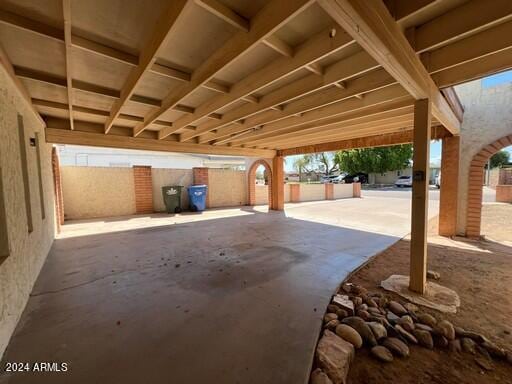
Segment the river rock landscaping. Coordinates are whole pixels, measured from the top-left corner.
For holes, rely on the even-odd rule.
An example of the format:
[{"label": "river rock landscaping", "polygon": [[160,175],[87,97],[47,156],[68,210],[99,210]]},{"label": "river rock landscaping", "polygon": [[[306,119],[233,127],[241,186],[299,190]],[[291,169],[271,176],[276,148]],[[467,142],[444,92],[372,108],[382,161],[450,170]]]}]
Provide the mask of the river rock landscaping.
[{"label": "river rock landscaping", "polygon": [[357,356],[356,350],[367,348],[374,359],[382,363],[391,363],[396,359],[405,359],[415,352],[411,348],[441,349],[453,353],[463,353],[484,371],[493,371],[495,363],[512,364],[512,351],[508,351],[491,341],[484,335],[474,331],[455,326],[441,316],[434,317],[414,304],[391,299],[389,295],[379,292],[369,292],[362,286],[350,283],[344,283],[333,297],[324,316],[323,330],[316,350],[314,368],[311,374],[310,384],[346,384],[350,365]]}]

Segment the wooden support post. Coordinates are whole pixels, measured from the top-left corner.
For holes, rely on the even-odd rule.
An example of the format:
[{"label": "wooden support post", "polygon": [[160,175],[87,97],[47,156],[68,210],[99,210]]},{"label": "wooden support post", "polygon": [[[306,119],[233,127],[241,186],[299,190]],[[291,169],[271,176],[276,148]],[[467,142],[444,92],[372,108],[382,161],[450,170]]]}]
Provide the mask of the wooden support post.
[{"label": "wooden support post", "polygon": [[271,209],[280,211],[284,210],[284,156],[276,156],[273,158],[272,181],[271,185],[272,191],[272,202]]},{"label": "wooden support post", "polygon": [[411,232],[410,265],[410,280],[409,289],[421,294],[425,293],[427,261],[427,233],[428,211],[429,167],[429,155],[431,132],[431,104],[429,99],[416,100],[414,107],[413,158],[413,178],[412,201]]},{"label": "wooden support post", "polygon": [[460,146],[460,136],[443,137],[442,146],[441,171],[440,205],[439,212],[439,235],[448,237],[457,235],[456,234],[458,199],[458,184],[459,168]]}]

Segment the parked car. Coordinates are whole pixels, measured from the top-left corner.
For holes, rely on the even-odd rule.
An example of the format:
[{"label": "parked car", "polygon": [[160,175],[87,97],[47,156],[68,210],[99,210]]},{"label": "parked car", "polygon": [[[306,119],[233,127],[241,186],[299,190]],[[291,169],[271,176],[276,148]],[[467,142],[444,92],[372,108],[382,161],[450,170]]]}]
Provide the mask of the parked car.
[{"label": "parked car", "polygon": [[400,176],[395,182],[395,186],[400,188],[401,187],[412,187],[412,176]]},{"label": "parked car", "polygon": [[439,172],[437,176],[435,178],[435,184],[438,189],[440,189],[441,181],[441,172]]},{"label": "parked car", "polygon": [[345,178],[343,179],[345,183],[350,183],[359,182],[363,184],[367,183],[368,181],[368,174],[360,172],[355,174],[345,176]]},{"label": "parked car", "polygon": [[347,175],[342,173],[343,174],[337,175],[330,175],[322,176],[321,178],[321,182],[325,184],[332,183],[334,184],[343,183],[343,178]]}]

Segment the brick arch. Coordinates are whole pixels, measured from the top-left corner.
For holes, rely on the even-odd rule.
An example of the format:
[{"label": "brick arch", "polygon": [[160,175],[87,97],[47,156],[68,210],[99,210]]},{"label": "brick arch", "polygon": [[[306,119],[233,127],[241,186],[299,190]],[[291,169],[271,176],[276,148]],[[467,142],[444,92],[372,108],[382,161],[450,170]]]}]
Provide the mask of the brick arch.
[{"label": "brick arch", "polygon": [[484,181],[484,166],[493,155],[502,149],[511,145],[512,145],[512,134],[500,139],[482,148],[473,158],[470,164],[469,178],[468,183],[468,199],[466,219],[466,236],[471,237],[480,237],[481,233],[482,190],[482,188]]},{"label": "brick arch", "polygon": [[248,175],[248,205],[254,206],[256,202],[256,184],[255,186],[256,178],[256,173],[257,169],[260,165],[264,166],[268,176],[268,204],[270,208],[272,205],[272,173],[271,168],[267,161],[263,160],[264,159],[259,159],[252,164],[249,170]]}]

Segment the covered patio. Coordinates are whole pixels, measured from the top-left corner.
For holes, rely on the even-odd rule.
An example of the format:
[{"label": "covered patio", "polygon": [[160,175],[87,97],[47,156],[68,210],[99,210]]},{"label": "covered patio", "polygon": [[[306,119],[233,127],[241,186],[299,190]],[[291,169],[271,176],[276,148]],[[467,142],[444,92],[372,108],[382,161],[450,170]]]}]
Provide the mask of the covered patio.
[{"label": "covered patio", "polygon": [[[218,382],[306,382],[313,351],[329,296],[346,275],[374,253],[395,241],[397,233],[377,233],[327,220],[309,220],[284,214],[284,157],[293,155],[357,148],[414,143],[413,185],[410,224],[410,290],[423,295],[427,282],[427,231],[429,215],[429,141],[442,140],[442,181],[439,205],[439,234],[479,236],[479,193],[460,199],[459,178],[478,184],[486,158],[512,142],[510,133],[486,132],[473,145],[483,148],[466,175],[458,176],[464,110],[452,86],[512,68],[512,3],[508,0],[288,0],[284,1],[214,0],[139,1],[7,0],[0,5],[0,42],[2,123],[0,197],[0,277],[2,281],[0,350],[6,359],[67,359],[84,363],[72,373],[79,383],[94,380],[200,382],[222,376]],[[269,213],[241,210],[229,218],[206,212],[212,218],[145,229],[127,226],[120,232],[54,240],[54,221],[59,229],[64,222],[58,159],[50,156],[52,143],[174,152],[248,156],[248,178],[254,177],[255,164],[265,164],[270,172]],[[14,375],[4,380],[24,382],[41,378]],[[468,205],[468,216],[461,220],[457,212],[460,204]],[[247,347],[267,339],[266,350]],[[285,333],[289,336],[282,344],[272,335]],[[67,375],[55,375],[55,381],[69,382]],[[53,345],[53,353],[33,346]],[[34,283],[48,254],[48,259],[35,287]],[[309,215],[330,213],[320,207]]]}]

